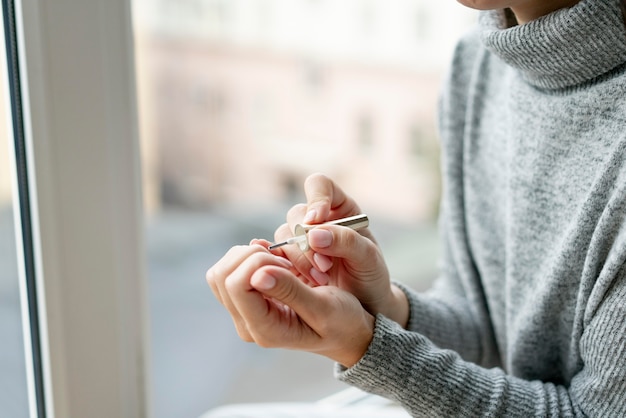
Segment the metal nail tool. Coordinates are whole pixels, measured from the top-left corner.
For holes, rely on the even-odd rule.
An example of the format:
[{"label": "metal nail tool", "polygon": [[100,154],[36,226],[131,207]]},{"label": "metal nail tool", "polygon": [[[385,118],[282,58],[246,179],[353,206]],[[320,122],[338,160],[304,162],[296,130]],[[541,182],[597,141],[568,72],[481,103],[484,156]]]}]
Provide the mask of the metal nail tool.
[{"label": "metal nail tool", "polygon": [[307,251],[309,247],[307,236],[308,231],[322,225],[336,225],[345,226],[355,230],[366,228],[369,224],[369,220],[366,214],[362,214],[314,225],[308,224],[297,224],[294,229],[294,237],[282,242],[273,244],[269,247],[270,250],[290,244],[297,244],[302,251]]}]

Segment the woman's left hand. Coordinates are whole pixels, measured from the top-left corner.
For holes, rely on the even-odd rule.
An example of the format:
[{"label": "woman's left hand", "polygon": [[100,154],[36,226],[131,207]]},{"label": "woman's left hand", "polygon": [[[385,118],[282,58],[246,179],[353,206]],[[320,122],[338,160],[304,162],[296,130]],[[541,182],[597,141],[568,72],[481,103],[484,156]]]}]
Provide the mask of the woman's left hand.
[{"label": "woman's left hand", "polygon": [[321,354],[347,367],[352,366],[363,356],[373,336],[374,317],[366,311],[352,294],[333,286],[309,287],[289,268],[289,262],[267,251],[269,243],[263,240],[253,240],[250,246],[235,247],[207,271],[206,279],[218,300],[226,307],[233,318],[240,337],[245,341],[254,342],[263,347],[277,347],[301,350]]}]

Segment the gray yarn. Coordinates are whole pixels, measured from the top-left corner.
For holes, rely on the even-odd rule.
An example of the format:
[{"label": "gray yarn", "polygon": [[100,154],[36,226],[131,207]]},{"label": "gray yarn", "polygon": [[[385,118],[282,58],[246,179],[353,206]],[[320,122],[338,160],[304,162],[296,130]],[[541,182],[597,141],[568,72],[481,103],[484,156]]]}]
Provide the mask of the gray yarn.
[{"label": "gray yarn", "polygon": [[398,401],[414,416],[439,417],[509,416],[513,417],[574,416],[626,417],[626,31],[618,0],[585,0],[571,8],[561,10],[525,25],[506,28],[503,11],[482,13],[478,30],[460,41],[440,103],[440,130],[442,139],[444,188],[440,225],[443,245],[442,273],[431,290],[423,295],[403,287],[410,301],[411,315],[407,331],[380,314],[377,318],[374,338],[365,356],[352,369],[336,368],[336,376],[344,382]]}]

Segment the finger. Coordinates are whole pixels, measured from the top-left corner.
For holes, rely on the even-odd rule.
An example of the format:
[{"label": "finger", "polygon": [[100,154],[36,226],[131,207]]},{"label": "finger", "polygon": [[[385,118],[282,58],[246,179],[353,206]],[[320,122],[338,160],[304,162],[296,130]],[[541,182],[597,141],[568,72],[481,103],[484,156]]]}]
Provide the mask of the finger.
[{"label": "finger", "polygon": [[[276,254],[281,254],[292,262],[298,274],[307,284],[318,285],[327,283],[327,281],[321,280],[312,273],[311,270],[314,266],[313,262],[314,258],[314,254],[311,252],[305,252],[301,251],[298,245],[287,245],[272,251]],[[276,242],[280,242],[292,237],[294,235],[290,232],[288,224],[282,224],[276,231],[275,236]],[[295,211],[293,207],[287,217],[294,216]],[[304,209],[305,205],[299,205]]]},{"label": "finger", "polygon": [[[311,279],[310,269],[314,266],[314,254],[311,252],[302,252],[298,245],[293,245],[284,249],[289,258],[296,266],[301,273]],[[293,237],[296,224],[304,223],[304,218],[307,212],[307,206],[303,204],[292,206],[287,215],[287,221],[288,225],[284,227],[281,233],[288,237]]]},{"label": "finger", "polygon": [[267,249],[271,244],[270,242],[265,239],[256,239],[256,238],[251,240],[249,245],[259,245]]},{"label": "finger", "polygon": [[[287,260],[292,264],[289,270],[306,284],[310,284],[312,280],[310,280],[299,271],[294,264],[294,262],[288,258],[288,254],[284,250],[285,247],[281,247],[269,250],[269,247],[273,244],[266,240],[255,240],[257,239],[251,241],[251,245],[254,244],[262,245],[263,247],[268,249],[271,253]],[[297,253],[295,258],[305,259],[304,263],[306,263],[306,259],[302,255],[301,251]],[[275,242],[281,241],[284,239],[276,239]],[[286,228],[286,224],[278,228]],[[296,262],[299,260],[295,260]]]},{"label": "finger", "polygon": [[265,265],[276,265],[285,268],[292,268],[291,264],[288,260],[271,254],[267,249],[260,245],[252,245],[250,246],[240,246],[234,247],[217,263],[207,271],[207,281],[217,298],[228,311],[231,316],[241,338],[248,341],[247,331],[247,327],[236,307],[232,300],[232,296],[228,287],[228,283],[234,284],[247,282],[252,274],[258,269]]},{"label": "finger", "polygon": [[295,279],[284,270],[273,268],[266,268],[259,271],[251,277],[250,286],[264,295],[279,301],[285,305],[289,306],[302,316],[303,319],[310,318],[316,310],[314,308],[319,302],[314,290]]},{"label": "finger", "polygon": [[[326,310],[326,299],[322,297],[312,288],[304,284],[288,271],[277,267],[268,266],[259,270],[251,277],[249,291],[245,292],[240,288],[235,302],[243,317],[246,321],[256,343],[263,346],[295,348],[309,346],[315,343],[320,338],[313,329]],[[254,295],[263,295],[264,299],[260,299]]]},{"label": "finger", "polygon": [[308,232],[308,239],[310,247],[316,252],[323,255],[342,259],[342,263],[349,269],[352,274],[359,276],[374,274],[380,274],[380,266],[384,266],[380,249],[372,240],[367,237],[363,236],[357,231],[348,228],[335,225],[328,225],[315,228]]},{"label": "finger", "polygon": [[248,342],[251,342],[251,337],[244,323],[232,304],[229,296],[224,289],[223,283],[250,254],[254,251],[258,251],[258,248],[247,246],[235,246],[230,249],[217,263],[207,270],[206,275],[206,280],[216,298],[228,311],[233,321],[236,330],[241,339]]},{"label": "finger", "polygon": [[[335,348],[344,348],[353,342],[346,342],[346,336],[359,327],[359,323],[368,317],[359,302],[354,296],[335,287],[322,287],[310,288],[294,278],[287,271],[272,267],[267,267],[256,272],[251,279],[251,287],[271,301],[277,301],[280,307],[286,307],[287,315],[284,309],[278,309],[274,304],[259,305],[256,309],[250,305],[241,308],[246,319],[250,315],[248,323],[255,342],[263,346],[293,348],[316,352],[328,351],[323,355],[328,355],[331,346],[335,345]],[[370,334],[373,327],[373,317],[372,324],[365,326]],[[366,347],[364,347],[356,359],[360,358]],[[284,322],[277,321],[276,318],[282,318]]]},{"label": "finger", "polygon": [[233,272],[242,261],[254,251],[258,251],[259,250],[249,246],[234,246],[216,263],[208,269],[205,275],[205,279],[219,302],[224,305],[224,298],[220,283]]},{"label": "finger", "polygon": [[[328,283],[329,277],[326,273],[332,266],[332,260],[327,257],[319,255],[311,251],[302,252],[297,245],[293,245],[283,248],[286,255],[294,264],[300,273],[310,282],[315,285],[324,285]],[[288,224],[280,227],[276,232],[276,241],[283,241],[293,236],[292,232],[298,223],[303,223],[303,219],[306,213],[306,205],[300,204],[292,207],[287,214],[287,218]]]},{"label": "finger", "polygon": [[265,303],[251,297],[240,309],[247,322],[254,341],[262,347],[279,347],[304,350],[324,355],[348,367],[352,366],[363,356],[372,338],[375,318],[367,313],[356,298],[351,294],[334,287],[325,287],[309,288],[284,269],[268,266],[255,272],[250,281],[251,286],[254,290],[248,292],[248,297],[257,292],[265,297]]},{"label": "finger", "polygon": [[320,173],[309,175],[305,181],[304,187],[307,200],[307,211],[302,220],[305,223],[314,224],[336,219],[347,216],[359,214],[360,210],[355,201],[347,195],[344,192],[335,182],[325,175]]},{"label": "finger", "polygon": [[[254,341],[248,322],[241,314],[239,310],[235,299],[240,289],[249,289],[249,282],[251,275],[258,270],[268,266],[277,266],[282,269],[288,270],[292,267],[291,263],[287,260],[281,257],[276,257],[269,253],[257,252],[252,255],[243,262],[227,279],[224,283],[226,307],[228,309],[240,338],[245,341],[250,342]],[[258,298],[263,298],[259,295],[254,295]]]},{"label": "finger", "polygon": [[286,219],[291,231],[293,231],[293,227],[298,223],[302,223],[307,211],[307,205],[303,203],[295,205],[291,207],[287,213]]}]

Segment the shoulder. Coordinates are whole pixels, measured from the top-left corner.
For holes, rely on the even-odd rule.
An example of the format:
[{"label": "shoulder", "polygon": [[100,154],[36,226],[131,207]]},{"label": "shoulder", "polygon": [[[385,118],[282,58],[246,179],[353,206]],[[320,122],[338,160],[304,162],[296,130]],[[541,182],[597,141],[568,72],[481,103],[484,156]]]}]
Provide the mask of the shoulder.
[{"label": "shoulder", "polygon": [[475,27],[463,36],[457,43],[453,51],[450,63],[445,75],[440,97],[439,110],[439,121],[442,134],[451,129],[453,130],[461,128],[460,124],[464,121],[469,99],[472,94],[472,85],[481,79],[480,70],[484,62],[489,60],[487,51],[482,42],[479,29]]},{"label": "shoulder", "polygon": [[478,29],[474,28],[459,40],[456,45],[453,52],[452,57],[445,79],[444,90],[444,94],[450,94],[455,90],[462,89],[469,84],[472,77],[472,70],[475,66],[476,62],[483,53],[483,49]]},{"label": "shoulder", "polygon": [[[483,85],[500,78],[506,70],[503,62],[486,48],[483,41],[480,28],[476,25],[458,41],[453,51],[450,64],[444,79],[442,94],[443,105],[447,102],[458,111],[457,107],[473,94],[481,94]],[[473,89],[474,85],[478,89]]]},{"label": "shoulder", "polygon": [[458,41],[453,52],[451,67],[451,72],[455,73],[460,70],[467,69],[473,62],[474,64],[480,55],[481,57],[484,47],[480,37],[480,33],[478,27],[474,27]]}]

